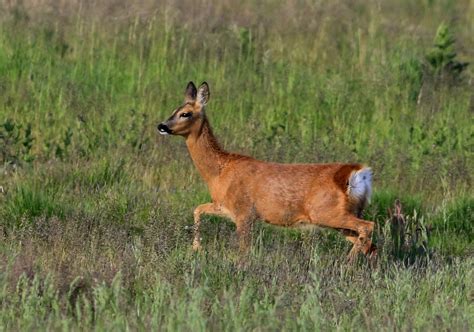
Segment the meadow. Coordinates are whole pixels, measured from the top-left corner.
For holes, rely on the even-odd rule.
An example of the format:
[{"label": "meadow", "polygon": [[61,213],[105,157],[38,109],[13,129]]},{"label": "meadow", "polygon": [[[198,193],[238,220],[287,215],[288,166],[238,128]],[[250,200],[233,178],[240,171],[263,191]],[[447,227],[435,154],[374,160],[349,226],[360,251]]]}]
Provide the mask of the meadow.
[{"label": "meadow", "polygon": [[[160,330],[273,331],[277,330],[466,331],[474,329],[474,194],[472,186],[474,171],[474,4],[473,0],[373,1],[230,1],[175,0],[158,3],[151,1],[79,1],[26,0],[0,2],[0,330]],[[182,101],[189,80],[209,82],[212,95],[206,113],[223,148],[275,162],[363,162],[374,170],[374,195],[364,217],[377,223],[374,241],[379,249],[376,261],[362,257],[353,265],[346,260],[350,246],[338,232],[324,229],[308,232],[284,229],[258,224],[253,233],[251,251],[244,261],[237,249],[233,223],[223,218],[205,217],[202,227],[203,253],[191,251],[193,208],[210,200],[207,188],[194,167],[181,137],[159,137],[156,128]],[[393,213],[397,199],[403,212]]]}]

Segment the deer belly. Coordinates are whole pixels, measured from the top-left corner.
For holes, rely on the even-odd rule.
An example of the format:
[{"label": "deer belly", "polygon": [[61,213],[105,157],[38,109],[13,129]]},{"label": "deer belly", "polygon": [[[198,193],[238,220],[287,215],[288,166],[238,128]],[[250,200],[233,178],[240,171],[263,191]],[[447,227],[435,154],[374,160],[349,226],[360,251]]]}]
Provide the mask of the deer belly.
[{"label": "deer belly", "polygon": [[263,220],[271,224],[285,226],[290,226],[300,220],[305,219],[304,202],[304,195],[301,190],[298,190],[291,186],[284,185],[283,181],[279,182],[273,182],[269,181],[260,184],[256,189],[251,196],[254,205],[259,217]]},{"label": "deer belly", "polygon": [[302,204],[297,204],[298,202],[293,201],[291,202],[283,201],[277,199],[273,200],[267,200],[263,203],[256,203],[256,210],[260,219],[266,222],[274,225],[285,226],[292,226],[304,220],[309,220],[304,214],[301,208]]},{"label": "deer belly", "polygon": [[318,226],[318,225],[306,220],[300,220],[291,225],[291,229],[292,228],[298,229],[306,231],[319,230],[321,229],[321,226]]}]

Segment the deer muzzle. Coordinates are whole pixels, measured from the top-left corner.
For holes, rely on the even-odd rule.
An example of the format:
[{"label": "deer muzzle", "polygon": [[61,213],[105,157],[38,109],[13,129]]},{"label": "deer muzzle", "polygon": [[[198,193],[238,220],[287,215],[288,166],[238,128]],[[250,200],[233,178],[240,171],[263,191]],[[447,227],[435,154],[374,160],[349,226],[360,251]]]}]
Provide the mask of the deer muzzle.
[{"label": "deer muzzle", "polygon": [[158,130],[161,135],[167,135],[172,134],[172,130],[165,124],[164,123],[160,123],[157,127]]}]

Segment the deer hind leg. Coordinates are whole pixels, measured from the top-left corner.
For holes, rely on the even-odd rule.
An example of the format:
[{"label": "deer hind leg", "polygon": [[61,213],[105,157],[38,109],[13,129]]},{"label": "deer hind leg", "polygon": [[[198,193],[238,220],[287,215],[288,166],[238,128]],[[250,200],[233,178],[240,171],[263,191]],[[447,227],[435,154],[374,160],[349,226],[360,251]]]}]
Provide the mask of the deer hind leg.
[{"label": "deer hind leg", "polygon": [[366,254],[370,254],[374,249],[371,241],[371,237],[374,226],[374,222],[360,219],[351,214],[346,214],[335,218],[331,218],[331,221],[325,222],[315,222],[315,224],[325,227],[337,229],[341,231],[348,241],[354,244],[348,256],[350,261],[353,261],[360,251]]},{"label": "deer hind leg", "polygon": [[358,253],[359,253],[358,239],[358,235],[356,232],[346,229],[341,229],[341,233],[345,236],[346,240],[352,243],[353,245],[348,255],[349,260],[352,261],[356,258]]},{"label": "deer hind leg", "polygon": [[348,217],[350,223],[347,225],[351,228],[346,228],[342,229],[342,233],[345,235],[347,240],[353,243],[353,246],[348,255],[349,261],[353,261],[357,256],[361,252],[367,255],[371,254],[376,250],[371,241],[371,237],[374,227],[374,222],[362,220],[353,216]]},{"label": "deer hind leg", "polygon": [[194,213],[194,237],[192,247],[195,252],[201,249],[201,243],[200,230],[201,218],[202,214],[216,215],[217,216],[230,218],[232,219],[231,215],[221,207],[213,203],[205,203],[207,204],[202,204],[195,208]]},{"label": "deer hind leg", "polygon": [[360,240],[358,234],[354,235],[354,232],[344,229],[342,232],[346,238],[346,240],[352,243],[353,245],[347,256],[349,260],[349,261],[353,261],[357,256],[360,252],[361,252],[367,255],[371,255],[375,251],[375,247],[372,243],[369,236],[366,241],[365,244]]},{"label": "deer hind leg", "polygon": [[358,238],[358,234],[356,232],[348,230],[349,229],[340,229],[341,233],[345,236],[346,240],[354,244],[356,243]]}]

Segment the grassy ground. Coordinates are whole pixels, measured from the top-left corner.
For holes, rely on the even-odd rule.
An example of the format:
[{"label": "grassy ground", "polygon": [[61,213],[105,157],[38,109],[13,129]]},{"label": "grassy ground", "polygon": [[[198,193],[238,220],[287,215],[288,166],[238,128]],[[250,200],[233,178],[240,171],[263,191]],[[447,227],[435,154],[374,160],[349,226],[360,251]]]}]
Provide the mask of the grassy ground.
[{"label": "grassy ground", "polygon": [[[258,1],[210,3],[180,0],[157,5],[145,0],[128,8],[123,1],[62,3],[27,1],[0,4],[0,325],[7,330],[32,329],[303,330],[471,330],[474,325],[474,203],[472,186],[474,145],[472,65],[460,73],[451,66],[432,66],[428,61],[438,27],[444,22],[455,38],[453,64],[474,60],[474,5],[472,1],[332,1],[327,3]],[[216,134],[225,148],[268,160],[284,162],[358,161],[371,165],[375,172],[373,201],[365,217],[377,222],[378,261],[348,265],[344,258],[350,247],[340,235],[332,231],[300,232],[259,225],[254,231],[252,251],[245,263],[235,249],[234,226],[227,220],[207,216],[202,233],[205,252],[197,256],[190,250],[193,207],[210,200],[207,189],[194,168],[181,138],[158,137],[156,127],[181,101],[186,82],[208,80],[212,97],[207,111]],[[395,228],[397,217],[387,214],[397,198],[402,203],[405,225],[401,233]]]}]

